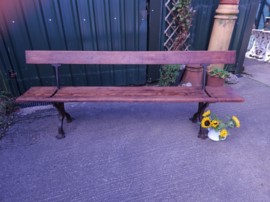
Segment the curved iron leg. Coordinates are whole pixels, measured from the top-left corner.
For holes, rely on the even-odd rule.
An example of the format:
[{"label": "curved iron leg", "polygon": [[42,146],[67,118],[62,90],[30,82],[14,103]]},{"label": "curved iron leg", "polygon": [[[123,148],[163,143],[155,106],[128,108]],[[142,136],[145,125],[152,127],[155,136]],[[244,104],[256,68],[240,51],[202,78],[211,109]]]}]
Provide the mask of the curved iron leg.
[{"label": "curved iron leg", "polygon": [[198,111],[194,114],[192,118],[189,119],[194,123],[197,123],[198,121],[200,112],[203,105],[204,104],[200,102],[198,105]]},{"label": "curved iron leg", "polygon": [[65,110],[64,103],[62,102],[55,102],[57,103],[53,103],[53,106],[57,109],[58,113],[59,120],[58,127],[58,135],[56,137],[57,139],[61,139],[65,137],[65,133],[63,129],[63,122],[64,118],[66,118],[68,123],[72,122],[72,118],[69,113],[68,114]]},{"label": "curved iron leg", "polygon": [[[200,102],[198,106],[198,111],[194,114],[192,118],[189,119],[194,123],[201,122],[203,113],[205,112],[205,110],[209,105],[209,103],[206,103]],[[200,129],[198,135],[199,138],[206,139],[207,137],[207,133],[208,133],[207,129],[203,128],[200,125]]]}]

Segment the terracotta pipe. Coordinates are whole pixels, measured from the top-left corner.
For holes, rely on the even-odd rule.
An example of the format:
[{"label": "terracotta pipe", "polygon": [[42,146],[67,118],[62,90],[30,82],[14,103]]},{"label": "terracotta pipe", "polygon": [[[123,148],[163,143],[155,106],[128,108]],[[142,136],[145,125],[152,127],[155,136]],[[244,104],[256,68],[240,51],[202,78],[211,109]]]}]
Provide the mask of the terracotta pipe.
[{"label": "terracotta pipe", "polygon": [[[238,8],[239,4],[239,0],[220,0],[220,3],[216,11],[216,13],[214,23],[208,48],[208,50],[228,50],[229,48],[230,43],[237,16],[239,12]],[[210,69],[213,66],[222,68],[225,66],[221,64],[217,64],[215,65],[211,65]]]}]

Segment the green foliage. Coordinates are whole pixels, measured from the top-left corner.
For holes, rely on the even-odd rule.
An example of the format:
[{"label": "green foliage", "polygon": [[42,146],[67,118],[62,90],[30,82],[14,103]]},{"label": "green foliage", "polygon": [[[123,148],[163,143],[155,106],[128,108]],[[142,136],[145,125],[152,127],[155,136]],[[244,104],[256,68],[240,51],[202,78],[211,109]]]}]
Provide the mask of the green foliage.
[{"label": "green foliage", "polygon": [[240,123],[239,119],[235,116],[227,117],[227,121],[223,121],[216,116],[217,115],[212,115],[210,110],[207,111],[202,114],[203,118],[201,122],[201,127],[203,128],[212,129],[219,133],[219,140],[225,140],[229,133],[228,132],[229,127],[230,128],[238,128],[240,127]]},{"label": "green foliage", "polygon": [[169,86],[175,83],[176,80],[179,74],[180,66],[178,65],[165,65],[161,67],[160,72],[160,76],[159,85],[162,86]]},{"label": "green foliage", "polygon": [[[172,6],[174,6],[172,10],[173,22],[173,26],[175,29],[175,33],[172,39],[173,41],[171,50],[188,50],[189,46],[188,43],[188,39],[190,34],[189,31],[192,24],[192,20],[195,13],[195,11],[191,6],[191,0],[179,0]],[[161,68],[160,73],[161,77],[160,75],[159,85],[162,86],[169,86],[173,84],[176,80],[179,74],[180,65],[166,65]]]},{"label": "green foliage", "polygon": [[185,50],[188,48],[187,44],[187,40],[189,37],[189,31],[191,27],[192,23],[192,20],[195,13],[195,10],[190,6],[191,4],[191,0],[178,0],[175,4],[173,10],[174,16],[174,23],[177,28],[177,35],[174,40],[173,45],[173,50]]},{"label": "green foliage", "polygon": [[194,11],[190,5],[191,4],[191,0],[178,0],[178,1],[174,6],[173,10],[175,11],[176,9],[177,13],[176,17],[177,19],[179,24],[183,30],[189,30],[189,29],[191,26],[192,22],[192,18],[194,14]]},{"label": "green foliage", "polygon": [[10,94],[5,91],[0,91],[0,115],[7,115],[14,111],[16,107],[15,100]]},{"label": "green foliage", "polygon": [[227,71],[226,70],[215,67],[213,68],[208,72],[210,76],[217,77],[224,79],[228,77],[229,77],[230,73]]},{"label": "green foliage", "polygon": [[1,139],[2,135],[3,137],[6,130],[11,123],[12,121],[12,116],[9,116],[17,107],[15,100],[10,94],[5,91],[0,91],[0,137]]}]

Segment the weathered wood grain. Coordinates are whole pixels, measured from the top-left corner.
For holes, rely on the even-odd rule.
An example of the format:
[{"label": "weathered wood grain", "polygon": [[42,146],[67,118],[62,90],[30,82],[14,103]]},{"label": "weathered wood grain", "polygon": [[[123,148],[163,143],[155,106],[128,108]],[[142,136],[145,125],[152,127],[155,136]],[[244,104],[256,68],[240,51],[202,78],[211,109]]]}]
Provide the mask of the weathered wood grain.
[{"label": "weathered wood grain", "polygon": [[235,93],[229,86],[217,87],[209,87],[207,85],[205,90],[208,95],[212,98],[214,98],[218,101],[216,102],[244,102],[244,98]]},{"label": "weathered wood grain", "polygon": [[244,100],[239,96],[238,96],[233,93],[231,88],[225,87],[220,87],[215,90],[207,87],[209,95],[204,92],[201,88],[185,87],[85,87],[63,87],[58,90],[56,94],[52,98],[51,95],[55,92],[56,88],[54,87],[33,87],[27,91],[24,95],[20,96],[17,100],[19,102],[39,101],[48,102],[207,102],[211,103],[216,102],[241,102]]},{"label": "weathered wood grain", "polygon": [[[65,102],[138,102],[206,102],[210,103],[217,102],[241,102],[245,100],[233,92],[230,88],[226,87],[214,88],[208,87],[204,90],[199,88],[177,87],[145,87],[80,87],[62,87],[57,90],[56,87],[33,87],[17,99],[18,102],[34,101]],[[220,64],[230,64],[235,62],[235,51],[26,51],[26,62],[29,64]]]},{"label": "weathered wood grain", "polygon": [[56,92],[57,88],[57,87],[50,86],[52,87],[47,87],[43,86],[45,87],[32,87],[22,95],[17,98],[16,101],[19,102],[37,101],[42,101],[40,102],[47,101],[48,101],[50,97],[51,96]]},{"label": "weathered wood grain", "polygon": [[231,64],[235,63],[235,51],[31,51],[27,50],[26,53],[26,63],[31,64],[131,64],[146,64],[151,65],[158,64],[162,65],[163,64]]}]

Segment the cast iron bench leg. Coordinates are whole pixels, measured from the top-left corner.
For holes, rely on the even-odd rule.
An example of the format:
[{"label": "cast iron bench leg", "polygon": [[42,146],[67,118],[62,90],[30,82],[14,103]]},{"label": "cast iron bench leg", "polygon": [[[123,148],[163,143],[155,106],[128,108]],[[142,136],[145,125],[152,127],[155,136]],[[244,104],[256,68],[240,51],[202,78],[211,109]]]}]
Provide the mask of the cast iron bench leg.
[{"label": "cast iron bench leg", "polygon": [[[206,103],[200,102],[198,106],[198,111],[194,114],[192,118],[189,119],[194,123],[196,123],[201,122],[203,113],[205,112],[205,110],[209,105],[209,103]],[[199,138],[206,139],[207,137],[208,130],[204,128],[203,129],[200,125],[200,129],[198,134],[199,134],[198,136]]]},{"label": "cast iron bench leg", "polygon": [[57,139],[61,139],[65,137],[65,134],[63,128],[63,121],[65,117],[68,123],[72,122],[72,118],[69,113],[68,114],[65,110],[64,103],[62,102],[55,102],[57,103],[53,103],[53,106],[57,109],[58,113],[59,120],[58,129],[58,135],[56,137]]}]

